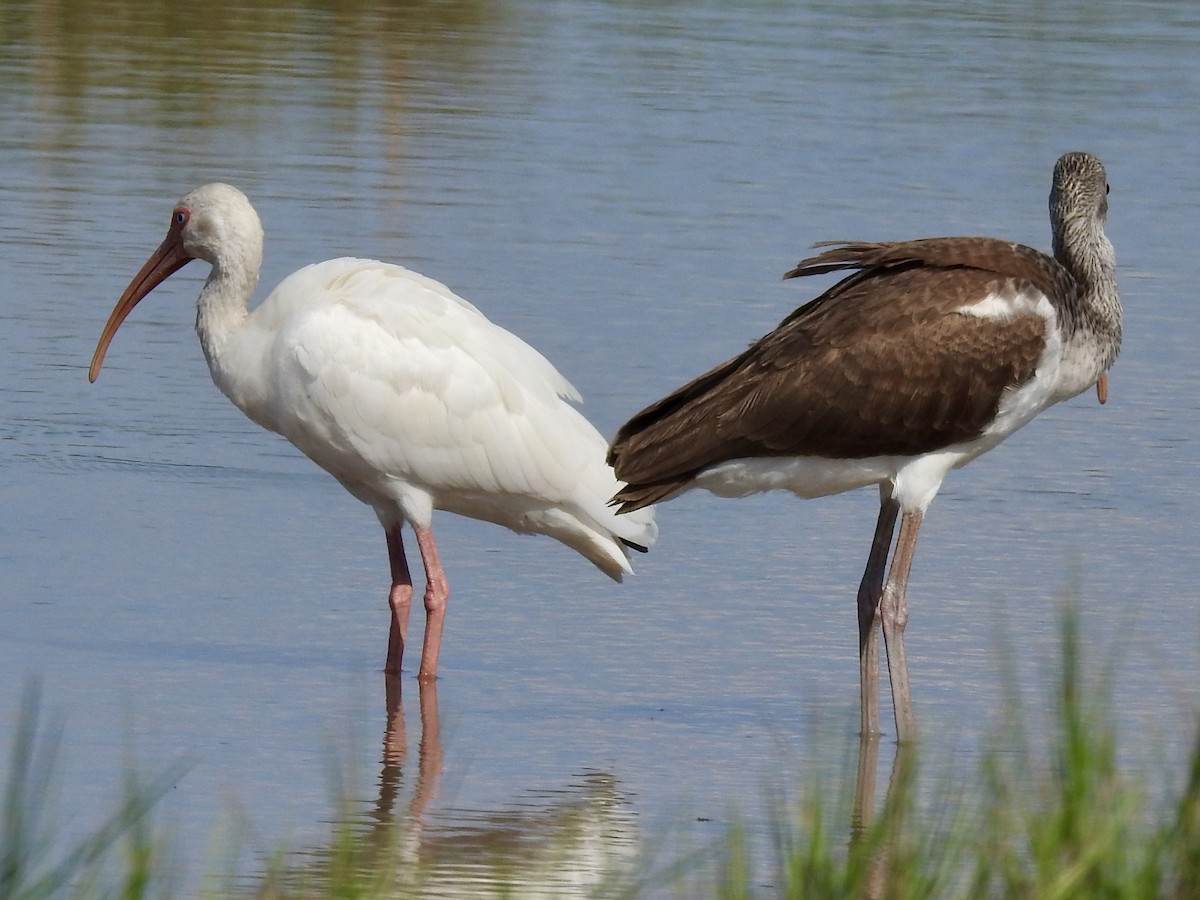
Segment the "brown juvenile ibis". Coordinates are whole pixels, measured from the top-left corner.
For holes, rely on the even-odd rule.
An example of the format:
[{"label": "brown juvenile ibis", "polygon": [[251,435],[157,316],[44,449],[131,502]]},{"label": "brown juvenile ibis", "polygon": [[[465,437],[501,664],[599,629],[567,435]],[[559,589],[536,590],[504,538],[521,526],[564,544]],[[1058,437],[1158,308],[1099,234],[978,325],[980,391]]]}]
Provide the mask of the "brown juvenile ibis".
[{"label": "brown juvenile ibis", "polygon": [[[877,622],[882,624],[899,741],[910,741],[916,734],[903,640],[908,615],[906,589],[921,520],[947,473],[989,450],[1045,409],[1094,385],[1103,404],[1107,395],[1107,371],[1116,359],[1122,335],[1113,246],[1104,234],[1108,188],[1104,167],[1096,156],[1072,151],[1056,161],[1049,203],[1054,256],[1011,242],[981,237],[949,237],[885,243],[833,243],[787,272],[787,278],[839,271],[852,272],[744,351],[643,410],[621,427],[607,457],[625,486],[613,497],[621,512],[631,513],[698,487],[728,498],[782,488],[807,499],[878,484],[882,503],[858,598],[862,734],[879,733],[879,659]],[[901,521],[890,570],[886,569],[897,517]]]}]

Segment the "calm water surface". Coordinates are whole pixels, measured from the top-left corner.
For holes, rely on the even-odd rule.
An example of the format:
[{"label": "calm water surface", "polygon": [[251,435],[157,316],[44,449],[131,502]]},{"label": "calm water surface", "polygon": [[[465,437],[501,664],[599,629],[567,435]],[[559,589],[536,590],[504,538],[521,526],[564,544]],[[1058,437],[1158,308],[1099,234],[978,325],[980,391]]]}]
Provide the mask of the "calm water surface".
[{"label": "calm water surface", "polygon": [[[444,515],[436,523],[453,590],[437,695],[421,697],[407,672],[402,707],[388,717],[384,694],[386,555],[375,517],[280,439],[257,430],[213,388],[191,328],[203,267],[187,268],[141,306],[116,340],[96,386],[85,369],[110,306],[162,234],[175,199],[213,179],[239,184],[257,205],[267,231],[264,288],[306,262],[347,254],[396,260],[443,281],[539,348],[584,392],[586,414],[608,435],[635,410],[763,334],[822,285],[779,282],[813,240],[986,233],[1047,247],[1049,170],[1061,151],[1087,148],[1106,160],[1112,185],[1109,233],[1118,251],[1128,336],[1103,409],[1089,393],[1050,411],[998,450],[948,479],[925,524],[910,591],[909,653],[926,748],[971,772],[999,719],[1001,644],[1011,647],[1019,687],[1039,716],[1054,667],[1059,599],[1078,594],[1092,658],[1113,672],[1125,759],[1177,773],[1200,707],[1197,603],[1197,332],[1188,304],[1199,280],[1195,219],[1200,193],[1189,152],[1200,136],[1200,18],[1180,3],[993,3],[983,15],[949,2],[786,4],[471,3],[209,4],[203,16],[169,3],[64,2],[0,6],[0,630],[0,744],[8,746],[28,680],[41,682],[43,712],[65,723],[58,808],[81,834],[115,805],[123,766],[189,765],[158,813],[177,835],[179,883],[195,887],[236,832],[248,873],[281,843],[307,849],[302,865],[321,870],[339,782],[362,820],[363,840],[399,835],[406,852],[438,861],[445,884],[478,884],[480,858],[552,890],[622,876],[644,848],[717,837],[735,811],[759,824],[770,787],[818,764],[841,779],[857,727],[854,593],[876,516],[873,491],[803,503],[783,494],[731,502],[696,493],[661,508],[662,541],[629,583],[617,587],[564,547]],[[554,836],[570,858],[548,859],[538,840]]]}]

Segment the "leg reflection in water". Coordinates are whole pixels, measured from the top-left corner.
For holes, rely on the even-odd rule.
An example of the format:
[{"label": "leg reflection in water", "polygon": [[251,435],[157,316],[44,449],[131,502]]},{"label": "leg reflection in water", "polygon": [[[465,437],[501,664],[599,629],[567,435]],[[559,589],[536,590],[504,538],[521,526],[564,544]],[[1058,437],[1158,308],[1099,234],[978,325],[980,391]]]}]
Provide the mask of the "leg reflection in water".
[{"label": "leg reflection in water", "polygon": [[[502,746],[443,748],[436,681],[417,681],[420,733],[416,743],[415,769],[399,676],[385,675],[386,716],[377,797],[356,812],[352,802],[338,823],[331,845],[291,857],[300,863],[286,877],[331,888],[358,887],[383,895],[454,896],[479,895],[581,897],[628,893],[638,874],[639,838],[637,816],[610,773],[588,770],[543,790],[521,792],[502,808],[473,809],[447,804],[437,796],[444,770],[454,770],[455,795],[471,796],[471,770],[461,760],[505,752]],[[456,767],[453,750],[463,753]]]},{"label": "leg reflection in water", "polygon": [[851,826],[850,847],[851,853],[858,851],[866,854],[866,873],[863,896],[871,900],[885,896],[892,859],[891,840],[901,832],[908,812],[915,773],[915,746],[912,742],[898,744],[881,812],[877,815],[876,796],[880,735],[863,733],[860,737],[857,774]]}]

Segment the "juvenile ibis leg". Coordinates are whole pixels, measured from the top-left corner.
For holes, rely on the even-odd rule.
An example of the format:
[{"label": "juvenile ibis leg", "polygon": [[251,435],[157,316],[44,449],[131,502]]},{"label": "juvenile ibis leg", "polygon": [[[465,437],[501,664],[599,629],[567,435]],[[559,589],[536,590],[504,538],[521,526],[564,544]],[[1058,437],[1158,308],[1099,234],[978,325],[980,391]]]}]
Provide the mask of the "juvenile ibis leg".
[{"label": "juvenile ibis leg", "polygon": [[885,487],[881,487],[881,506],[867,564],[857,594],[859,634],[861,712],[861,734],[864,738],[880,734],[879,689],[880,675],[879,664],[878,621],[888,557],[900,505]]},{"label": "juvenile ibis leg", "polygon": [[923,512],[905,512],[901,517],[899,533],[890,569],[880,603],[880,616],[887,655],[898,742],[907,743],[916,739],[916,728],[903,637],[908,618],[906,591],[918,534],[923,517]]}]

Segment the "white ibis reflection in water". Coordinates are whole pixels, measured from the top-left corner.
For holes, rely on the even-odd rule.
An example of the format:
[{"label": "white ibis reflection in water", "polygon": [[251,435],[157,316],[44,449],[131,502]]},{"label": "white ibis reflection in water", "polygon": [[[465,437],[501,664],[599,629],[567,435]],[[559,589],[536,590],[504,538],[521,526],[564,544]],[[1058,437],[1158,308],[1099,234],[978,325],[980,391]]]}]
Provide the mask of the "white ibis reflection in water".
[{"label": "white ibis reflection in water", "polygon": [[631,571],[627,550],[650,548],[658,534],[651,510],[620,517],[605,503],[621,486],[605,461],[607,443],[574,406],[580,395],[544,356],[438,282],[393,264],[347,257],[310,265],[289,276],[252,312],[247,307],[262,265],[263,230],[255,210],[239,189],[212,183],[187,194],[174,208],[167,236],[121,295],[101,334],[88,375],[94,383],[113,335],[138,302],[165,279],[194,258],[212,265],[198,300],[196,330],[216,386],[254,422],[285,437],[375,511],[385,531],[392,577],[389,601],[392,616],[386,670],[399,672],[414,589],[400,535],[405,522],[412,527],[424,566],[427,621],[418,677],[435,678],[449,586],[433,538],[432,513],[439,509],[499,524],[518,532],[548,535],[579,552],[616,581]]},{"label": "white ibis reflection in water", "polygon": [[[947,474],[989,450],[1048,407],[1094,386],[1102,403],[1107,397],[1107,372],[1119,352],[1122,316],[1115,276],[1115,253],[1104,232],[1109,184],[1099,159],[1079,152],[1062,155],[1054,169],[1050,201],[1054,256],[1011,242],[979,237],[938,238],[888,243],[843,243],[800,262],[785,278],[847,270],[852,273],[740,354],[641,411],[620,429],[609,455],[619,478],[628,483],[613,501],[630,514],[699,486],[726,497],[784,488],[802,497],[817,497],[875,484],[880,488],[881,509],[858,597],[862,733],[879,734],[879,625],[885,639],[898,740],[911,741],[916,735],[903,638],[907,617],[907,583],[921,519]],[[901,522],[886,580],[884,574],[898,516]]]}]

